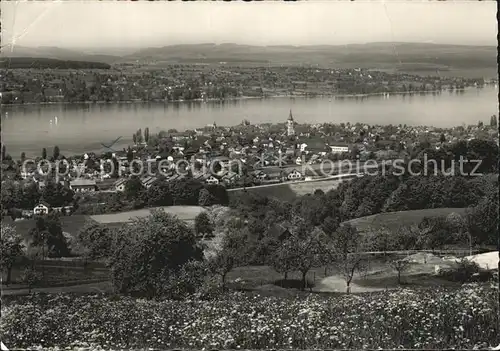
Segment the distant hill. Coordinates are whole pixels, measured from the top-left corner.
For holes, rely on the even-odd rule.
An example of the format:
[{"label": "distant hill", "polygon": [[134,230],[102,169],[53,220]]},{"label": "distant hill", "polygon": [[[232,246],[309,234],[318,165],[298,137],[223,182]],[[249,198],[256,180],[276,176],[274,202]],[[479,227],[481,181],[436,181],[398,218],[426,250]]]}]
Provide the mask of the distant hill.
[{"label": "distant hill", "polygon": [[27,57],[10,57],[8,58],[0,58],[0,68],[8,68],[15,69],[13,68],[51,69],[110,69],[111,67],[109,64],[98,62],[79,61],[61,60],[49,58]]},{"label": "distant hill", "polygon": [[273,46],[254,46],[229,43],[225,44],[204,43],[166,46],[162,47],[141,49],[131,54],[126,54],[126,50],[114,50],[107,52],[98,49],[81,51],[49,47],[28,48],[19,46],[11,47],[7,46],[2,49],[2,57],[41,57],[65,60],[100,62],[111,64],[139,61],[143,63],[162,64],[184,63],[217,64],[224,62],[228,64],[249,65],[317,65],[321,67],[353,68],[358,67],[425,74],[438,71],[456,73],[460,75],[465,71],[481,72],[492,77],[497,75],[497,48],[493,46],[474,46],[421,43],[375,43],[340,45],[335,46],[329,45],[294,46],[287,45]]},{"label": "distant hill", "polygon": [[469,46],[416,43],[371,43],[367,44],[354,44],[338,46],[319,45],[313,46],[255,46],[232,44],[220,44],[176,45],[140,50],[133,54],[124,56],[124,60],[151,60],[175,62],[181,62],[186,61],[204,63],[227,62],[264,62],[275,64],[316,64],[320,66],[328,66],[347,65],[353,67],[393,68],[399,65],[420,64],[427,64],[431,66],[441,66],[461,68],[496,68],[496,47],[491,46]]},{"label": "distant hill", "polygon": [[98,54],[94,53],[90,54],[81,51],[64,49],[56,47],[51,47],[45,46],[33,48],[27,47],[6,45],[8,46],[3,47],[1,53],[1,57],[19,57],[42,58],[48,58],[61,60],[80,61],[99,62],[111,64],[116,62],[122,59],[118,56],[103,54]]}]

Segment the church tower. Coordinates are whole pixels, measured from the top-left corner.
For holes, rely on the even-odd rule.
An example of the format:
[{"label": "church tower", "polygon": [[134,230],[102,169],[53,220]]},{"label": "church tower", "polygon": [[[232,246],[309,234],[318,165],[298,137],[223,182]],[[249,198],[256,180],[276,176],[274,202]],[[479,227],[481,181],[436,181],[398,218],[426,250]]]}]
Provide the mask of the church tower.
[{"label": "church tower", "polygon": [[292,115],[292,111],[290,110],[289,116],[287,122],[287,135],[290,136],[295,135],[294,124],[294,120]]}]

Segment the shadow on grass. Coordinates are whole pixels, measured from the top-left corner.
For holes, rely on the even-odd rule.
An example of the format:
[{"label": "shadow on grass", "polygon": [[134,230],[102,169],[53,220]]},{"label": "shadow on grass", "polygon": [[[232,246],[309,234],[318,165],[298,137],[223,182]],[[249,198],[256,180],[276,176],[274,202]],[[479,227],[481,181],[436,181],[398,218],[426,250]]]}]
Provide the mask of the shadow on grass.
[{"label": "shadow on grass", "polygon": [[[303,288],[303,284],[302,280],[296,279],[281,279],[275,281],[274,284],[275,285],[282,288],[289,289],[296,289],[300,290]],[[314,287],[314,283],[310,280],[306,280],[306,285],[305,289],[311,289]]]}]

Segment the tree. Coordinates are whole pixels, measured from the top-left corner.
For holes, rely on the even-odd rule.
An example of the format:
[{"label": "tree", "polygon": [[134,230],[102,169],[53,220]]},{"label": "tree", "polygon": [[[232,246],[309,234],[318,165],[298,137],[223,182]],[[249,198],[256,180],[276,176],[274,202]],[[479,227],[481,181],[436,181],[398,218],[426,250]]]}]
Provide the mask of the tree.
[{"label": "tree", "polygon": [[77,243],[79,247],[83,252],[83,256],[87,259],[92,260],[109,257],[111,253],[112,235],[109,227],[108,226],[91,221],[93,222],[87,222],[78,232],[76,236]]},{"label": "tree", "polygon": [[131,200],[135,200],[140,198],[145,190],[145,189],[139,177],[133,175],[130,179],[129,178],[125,184],[125,186],[124,193],[127,199]]},{"label": "tree", "polygon": [[362,237],[356,229],[356,228],[349,224],[342,224],[339,228],[331,240],[331,245],[329,251],[331,260],[338,263],[346,284],[346,289],[347,293],[350,293],[350,284],[353,278],[355,272],[361,272],[364,268],[364,264],[362,256],[363,249],[367,248],[367,242],[363,242]]},{"label": "tree", "polygon": [[111,269],[111,280],[116,290],[122,293],[135,294],[152,298],[153,297],[168,294],[168,286],[165,285],[169,276],[178,274],[183,266],[190,261],[201,261],[204,252],[197,242],[194,233],[184,222],[172,215],[160,210],[152,210],[149,217],[134,219],[130,225],[125,225],[118,229],[113,239],[112,252],[109,264]]},{"label": "tree", "polygon": [[46,184],[42,191],[41,198],[53,207],[65,206],[73,202],[74,195],[73,191],[64,186],[60,183],[57,183],[50,179],[48,179]]},{"label": "tree", "polygon": [[459,214],[455,212],[451,212],[446,218],[446,221],[449,228],[454,231],[457,239],[459,240],[465,238],[467,239],[467,243],[469,247],[469,255],[472,255],[472,237],[470,233],[467,229],[467,224],[465,219]]},{"label": "tree", "polygon": [[323,190],[321,189],[316,189],[313,194],[316,196],[321,196],[325,194]]},{"label": "tree", "polygon": [[65,257],[69,256],[69,247],[62,231],[62,227],[58,213],[52,212],[45,216],[39,216],[35,218],[35,227],[31,229],[30,233],[33,239],[33,243],[34,245],[42,248],[47,247],[47,253],[48,257]]},{"label": "tree", "polygon": [[47,157],[47,152],[46,148],[43,148],[42,151],[42,159],[46,159]]},{"label": "tree", "polygon": [[9,285],[11,280],[11,273],[13,266],[17,260],[23,256],[23,252],[22,243],[23,241],[21,237],[14,227],[2,223],[1,226],[0,256],[1,272],[6,271],[7,273],[6,285]]},{"label": "tree", "polygon": [[497,126],[498,122],[497,116],[496,115],[492,115],[490,119],[490,126],[495,127]]},{"label": "tree", "polygon": [[136,144],[137,144],[137,133],[134,133],[133,136],[133,143]]},{"label": "tree", "polygon": [[6,145],[4,144],[2,145],[1,154],[1,159],[3,162],[6,158]]},{"label": "tree", "polygon": [[307,285],[306,277],[308,272],[313,268],[321,265],[324,261],[324,247],[326,243],[324,233],[317,228],[313,227],[302,220],[299,220],[295,225],[293,232],[293,237],[290,238],[291,260],[293,269],[300,272],[302,276],[302,289],[306,289]]},{"label": "tree", "polygon": [[164,179],[159,179],[154,182],[151,185],[147,190],[147,200],[149,206],[168,206],[172,205],[172,197],[169,188],[168,182]]},{"label": "tree", "polygon": [[284,274],[284,280],[287,280],[287,274],[293,270],[293,262],[294,254],[293,247],[288,240],[280,245],[272,257],[271,263],[273,267],[276,272]]},{"label": "tree", "polygon": [[216,203],[215,198],[207,189],[201,189],[199,193],[198,201],[198,205],[201,206],[210,206],[215,204]]},{"label": "tree", "polygon": [[395,260],[391,262],[391,266],[398,274],[398,284],[401,284],[401,273],[408,269],[410,265],[410,262],[406,260],[401,259],[399,260]]},{"label": "tree", "polygon": [[54,160],[58,160],[60,155],[60,150],[58,146],[56,145],[53,150],[53,156]]},{"label": "tree", "polygon": [[217,204],[227,206],[229,203],[229,199],[228,195],[227,190],[224,186],[217,184],[209,184],[205,186],[205,188],[211,194],[213,198],[214,204]]},{"label": "tree", "polygon": [[446,142],[446,138],[444,134],[442,132],[440,136],[440,141],[441,143],[445,143]]},{"label": "tree", "polygon": [[21,276],[21,281],[28,285],[28,293],[31,294],[32,288],[41,281],[42,278],[39,272],[38,272],[34,269],[31,267],[27,267],[23,272]]},{"label": "tree", "polygon": [[207,213],[206,211],[199,213],[195,218],[195,231],[198,235],[209,234],[207,235],[212,235],[213,231],[213,226]]},{"label": "tree", "polygon": [[468,210],[466,217],[467,228],[475,244],[486,245],[495,245],[497,242],[499,234],[499,222],[498,209],[499,211],[498,194],[497,190],[487,195],[488,196],[481,200],[478,205]]},{"label": "tree", "polygon": [[211,272],[220,276],[221,280],[222,288],[225,289],[226,277],[229,272],[240,264],[244,263],[245,259],[244,251],[245,240],[245,236],[242,231],[236,230],[237,231],[228,232],[224,235],[219,249],[215,256],[210,259],[208,264]]},{"label": "tree", "polygon": [[147,144],[149,140],[149,129],[147,126],[144,131],[144,140],[146,143]]},{"label": "tree", "polygon": [[421,239],[425,247],[433,250],[441,248],[445,245],[453,243],[456,239],[456,237],[453,237],[450,232],[450,228],[447,222],[445,217],[424,217],[420,223],[419,227],[421,231]]},{"label": "tree", "polygon": [[[127,158],[127,160],[130,164],[134,158],[134,154],[131,148],[129,147],[128,147],[126,156]],[[135,144],[135,141],[134,142]]]},{"label": "tree", "polygon": [[396,230],[394,231],[394,235],[392,239],[394,247],[400,250],[417,250],[422,248],[422,242],[421,231],[418,225],[412,225],[410,226],[401,226]]}]

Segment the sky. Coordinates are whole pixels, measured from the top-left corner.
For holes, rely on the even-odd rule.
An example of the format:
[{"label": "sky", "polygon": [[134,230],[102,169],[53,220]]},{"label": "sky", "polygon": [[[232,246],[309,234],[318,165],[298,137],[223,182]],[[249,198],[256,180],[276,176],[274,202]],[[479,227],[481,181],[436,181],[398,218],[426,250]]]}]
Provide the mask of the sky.
[{"label": "sky", "polygon": [[340,45],[373,42],[421,42],[445,44],[482,45],[497,45],[496,1],[446,2],[427,1],[419,2],[388,0],[384,1],[352,2],[337,1],[277,2],[147,2],[111,1],[107,2],[87,1],[82,2],[66,1],[33,1],[27,2],[1,1],[2,46],[12,44],[31,47],[42,46],[54,46],[66,48],[133,48],[156,47],[179,44],[212,43],[232,43],[254,45]]}]

